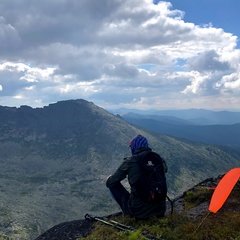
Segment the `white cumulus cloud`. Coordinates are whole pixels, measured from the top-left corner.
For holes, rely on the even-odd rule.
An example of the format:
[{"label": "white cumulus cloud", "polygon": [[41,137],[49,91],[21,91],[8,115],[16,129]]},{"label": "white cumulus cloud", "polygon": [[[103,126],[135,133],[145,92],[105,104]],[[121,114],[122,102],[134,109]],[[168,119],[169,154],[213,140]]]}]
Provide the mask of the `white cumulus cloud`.
[{"label": "white cumulus cloud", "polygon": [[150,0],[104,0],[100,1],[90,0],[51,0],[47,1],[13,0],[10,5],[9,0],[2,0],[0,4],[0,48],[1,52],[0,61],[0,105],[15,105],[28,104],[35,107],[66,99],[83,98],[107,108],[112,107],[165,108],[185,108],[190,107],[209,108],[209,102],[216,101],[213,108],[222,108],[221,101],[226,102],[225,107],[232,108],[240,108],[239,92],[240,53],[237,47],[237,37],[221,28],[216,28],[207,23],[202,26],[184,21],[184,13],[179,9],[173,9],[171,3],[162,1],[156,5]]}]

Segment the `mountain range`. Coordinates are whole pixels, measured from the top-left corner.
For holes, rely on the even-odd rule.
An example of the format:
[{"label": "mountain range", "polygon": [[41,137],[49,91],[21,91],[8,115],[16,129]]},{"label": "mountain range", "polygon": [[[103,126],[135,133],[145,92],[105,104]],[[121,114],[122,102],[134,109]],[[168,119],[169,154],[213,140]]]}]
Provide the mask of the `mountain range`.
[{"label": "mountain range", "polygon": [[1,169],[0,178],[0,238],[9,237],[13,239],[32,239],[58,223],[76,219],[82,219],[86,213],[97,215],[101,214],[105,215],[120,210],[109,195],[105,185],[106,177],[114,172],[124,158],[130,154],[128,146],[130,139],[137,134],[141,134],[147,137],[151,148],[162,156],[166,160],[169,170],[167,176],[169,195],[175,197],[187,189],[206,178],[219,175],[234,167],[239,166],[240,158],[239,153],[230,148],[201,143],[180,139],[144,129],[131,124],[121,117],[82,99],[57,102],[41,108],[32,108],[28,106],[14,107],[0,106],[0,165]]},{"label": "mountain range", "polygon": [[[237,118],[239,113],[225,112],[214,112],[206,111],[211,116],[207,118],[206,114],[201,115],[202,112],[207,113],[201,109],[199,113],[196,109],[194,112],[197,113],[195,116],[201,116],[201,124],[196,124],[200,121],[198,117],[198,121],[186,117],[187,116],[194,116],[191,109],[189,114],[186,113],[185,118],[181,118],[174,116],[170,116],[156,115],[140,114],[131,112],[127,113],[122,116],[125,120],[137,126],[145,129],[179,138],[186,139],[193,141],[219,145],[231,147],[237,151],[240,151],[240,119]],[[216,124],[207,124],[210,122],[210,118],[215,119]],[[222,116],[222,118],[217,121],[217,116]],[[224,122],[226,124],[220,124],[220,122]]]},{"label": "mountain range", "polygon": [[217,111],[202,109],[196,109],[174,110],[144,110],[132,109],[128,109],[120,108],[122,109],[108,110],[114,114],[118,114],[122,116],[130,114],[149,116],[156,118],[157,117],[163,120],[170,119],[168,118],[174,119],[178,122],[187,123],[185,124],[192,125],[229,125],[233,124],[240,123],[240,112],[226,111]]}]

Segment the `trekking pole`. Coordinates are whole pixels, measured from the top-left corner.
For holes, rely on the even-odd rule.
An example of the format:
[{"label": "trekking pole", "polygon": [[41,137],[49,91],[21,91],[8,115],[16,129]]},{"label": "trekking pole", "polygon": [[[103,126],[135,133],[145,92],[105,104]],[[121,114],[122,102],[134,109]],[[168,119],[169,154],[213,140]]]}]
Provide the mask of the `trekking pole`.
[{"label": "trekking pole", "polygon": [[92,217],[91,215],[87,214],[85,215],[85,219],[91,220],[95,220],[103,223],[110,226],[118,229],[121,230],[125,231],[127,229],[125,228],[120,226],[113,223],[109,222],[97,217]]},{"label": "trekking pole", "polygon": [[[127,230],[131,231],[135,231],[136,229],[131,226],[128,226],[113,220],[107,221],[97,217],[93,217],[86,213],[85,218],[90,220],[94,220],[98,221],[115,228],[123,231],[127,231]],[[142,231],[141,233],[145,238],[147,240],[165,240],[161,238],[159,238],[151,234],[146,231]]]},{"label": "trekking pole", "polygon": [[122,227],[126,230],[129,230],[134,231],[135,230],[132,226],[128,226],[113,220],[110,220],[110,222],[118,226]]}]

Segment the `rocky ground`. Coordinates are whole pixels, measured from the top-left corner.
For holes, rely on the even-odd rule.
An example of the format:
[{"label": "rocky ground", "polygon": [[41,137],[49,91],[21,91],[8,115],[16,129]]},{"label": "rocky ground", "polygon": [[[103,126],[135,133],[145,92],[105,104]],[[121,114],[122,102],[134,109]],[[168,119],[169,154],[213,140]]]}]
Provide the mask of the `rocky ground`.
[{"label": "rocky ground", "polygon": [[[86,219],[79,220],[68,222],[62,223],[53,227],[34,240],[72,240],[81,239],[81,237],[86,237],[91,231],[93,227],[93,221]],[[188,210],[185,209],[185,198],[186,194],[200,187],[207,188],[214,188],[222,177],[222,175],[216,178],[209,178],[183,193],[182,195],[172,201],[173,203],[173,209],[174,213],[182,214],[186,214],[188,217],[192,218],[203,217],[208,212],[209,200],[204,201],[194,207],[193,207]],[[167,210],[166,214],[171,214],[171,204],[168,200],[167,205]],[[111,218],[111,215],[105,217]]]},{"label": "rocky ground", "polygon": [[55,226],[44,233],[40,236],[35,239],[37,240],[73,240],[78,239],[82,237],[86,237],[91,231],[93,222],[85,219],[86,220],[78,220],[62,223],[58,225]]}]

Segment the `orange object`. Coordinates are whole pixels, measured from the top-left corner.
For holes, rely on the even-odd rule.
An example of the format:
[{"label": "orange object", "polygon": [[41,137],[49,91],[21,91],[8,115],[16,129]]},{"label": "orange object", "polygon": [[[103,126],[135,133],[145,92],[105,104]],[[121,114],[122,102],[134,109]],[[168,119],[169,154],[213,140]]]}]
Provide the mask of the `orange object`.
[{"label": "orange object", "polygon": [[216,213],[223,205],[227,199],[235,185],[238,181],[240,177],[240,168],[235,168],[233,169],[232,169],[224,175],[224,176],[220,181],[217,186],[213,194],[210,202],[209,209],[211,212]]}]

